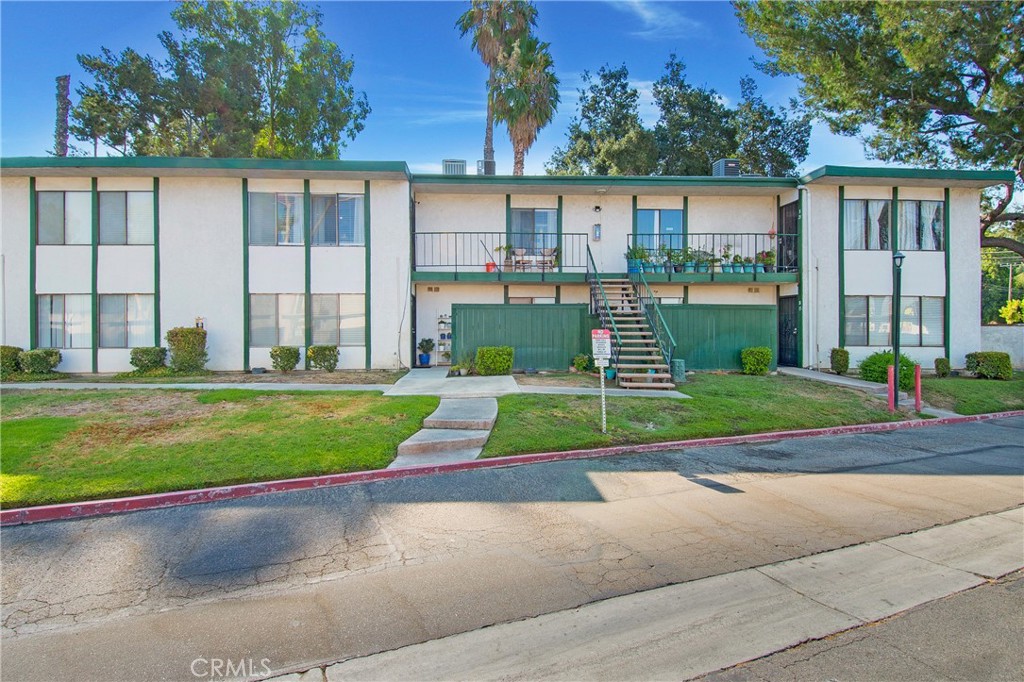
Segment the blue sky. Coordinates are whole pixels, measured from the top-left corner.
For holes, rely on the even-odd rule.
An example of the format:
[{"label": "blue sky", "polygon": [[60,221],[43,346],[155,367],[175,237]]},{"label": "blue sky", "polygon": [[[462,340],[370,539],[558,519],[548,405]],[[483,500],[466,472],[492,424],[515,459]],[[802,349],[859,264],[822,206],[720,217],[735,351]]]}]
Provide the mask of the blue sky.
[{"label": "blue sky", "polygon": [[[319,2],[325,17],[325,31],[355,62],[353,85],[367,94],[372,110],[363,132],[342,152],[342,159],[405,160],[415,172],[439,172],[442,158],[467,159],[471,170],[482,153],[486,70],[453,25],[469,2],[347,2]],[[798,82],[791,78],[771,78],[755,70],[752,59],[762,57],[753,42],[743,34],[728,2],[650,2],[645,0],[571,1],[538,1],[538,36],[550,43],[563,100],[554,121],[543,130],[527,158],[526,173],[540,173],[554,148],[563,144],[573,114],[582,72],[625,62],[641,95],[641,116],[651,126],[658,116],[649,91],[673,51],[684,61],[690,82],[712,86],[732,103],[739,99],[739,79],[746,74],[755,77],[767,102],[780,106],[797,94]],[[170,2],[20,2],[0,1],[0,152],[4,156],[42,155],[53,146],[55,76],[66,73],[72,74],[72,95],[84,76],[75,59],[78,53],[96,53],[104,46],[116,51],[128,47],[163,58],[156,34],[172,27]],[[826,164],[879,165],[866,159],[858,140],[833,136],[822,126],[816,124],[804,170]],[[498,173],[511,173],[512,153],[503,127],[495,130]]]}]

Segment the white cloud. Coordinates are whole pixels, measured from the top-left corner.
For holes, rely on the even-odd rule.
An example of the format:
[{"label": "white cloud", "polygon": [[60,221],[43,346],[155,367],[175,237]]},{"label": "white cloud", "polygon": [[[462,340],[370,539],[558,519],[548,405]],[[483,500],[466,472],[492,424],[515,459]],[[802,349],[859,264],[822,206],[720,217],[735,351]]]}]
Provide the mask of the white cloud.
[{"label": "white cloud", "polygon": [[670,2],[654,2],[647,0],[607,0],[610,5],[623,12],[629,13],[639,20],[641,28],[629,34],[645,40],[655,41],[682,38],[691,38],[706,33],[706,27],[700,22],[683,15]]}]

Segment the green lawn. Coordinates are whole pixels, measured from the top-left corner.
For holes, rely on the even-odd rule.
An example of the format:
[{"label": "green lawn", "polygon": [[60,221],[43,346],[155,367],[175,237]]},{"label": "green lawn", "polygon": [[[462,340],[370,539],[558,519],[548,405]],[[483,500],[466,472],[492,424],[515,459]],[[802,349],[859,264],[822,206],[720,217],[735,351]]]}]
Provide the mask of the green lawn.
[{"label": "green lawn", "polygon": [[484,450],[483,457],[642,443],[887,421],[912,418],[912,412],[889,414],[885,402],[857,391],[786,376],[756,377],[733,374],[699,373],[678,388],[693,400],[673,400],[662,398],[608,398],[608,434],[600,433],[600,397],[526,394],[504,396],[498,399],[499,413],[495,428]]},{"label": "green lawn", "polygon": [[968,415],[1003,411],[1024,409],[1024,372],[1015,372],[1012,380],[1006,381],[965,377],[929,378],[922,379],[922,398],[930,405]]},{"label": "green lawn", "polygon": [[384,468],[394,459],[398,444],[417,431],[439,402],[435,397],[384,398],[378,392],[272,392],[238,389],[208,391],[55,391],[7,392],[0,397],[2,453],[0,459],[0,503],[5,508],[195,488],[235,483]]}]

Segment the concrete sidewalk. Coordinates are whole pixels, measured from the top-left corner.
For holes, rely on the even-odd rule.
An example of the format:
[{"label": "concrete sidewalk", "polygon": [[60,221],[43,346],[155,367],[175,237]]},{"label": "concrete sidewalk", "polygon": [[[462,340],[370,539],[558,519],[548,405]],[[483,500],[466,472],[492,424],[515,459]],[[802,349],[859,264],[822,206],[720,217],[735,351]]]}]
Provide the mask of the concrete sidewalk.
[{"label": "concrete sidewalk", "polygon": [[164,383],[64,382],[55,381],[51,382],[34,382],[6,383],[2,385],[3,390],[44,390],[49,389],[72,390],[135,390],[139,389],[168,390],[216,390],[235,389],[269,391],[387,391],[392,388],[393,384],[342,384],[330,383],[326,384],[304,383],[261,383],[257,382],[245,383],[214,382],[204,383]]},{"label": "concrete sidewalk", "polygon": [[[269,674],[296,671],[578,607],[622,596],[784,562],[1021,506],[1024,417],[875,433],[763,442],[479,470],[311,490],[81,520],[1,528],[4,679],[191,680],[190,663],[200,658],[269,660]],[[924,554],[917,548],[878,546],[871,551]]]},{"label": "concrete sidewalk", "polygon": [[[974,587],[1024,567],[1021,538],[1024,534],[1024,510],[1019,509],[802,558],[611,599],[566,611],[478,630],[326,667],[327,682],[386,680],[588,680],[595,679],[638,680],[688,679],[890,616],[925,603]],[[280,682],[298,680],[290,676],[275,678]]]}]

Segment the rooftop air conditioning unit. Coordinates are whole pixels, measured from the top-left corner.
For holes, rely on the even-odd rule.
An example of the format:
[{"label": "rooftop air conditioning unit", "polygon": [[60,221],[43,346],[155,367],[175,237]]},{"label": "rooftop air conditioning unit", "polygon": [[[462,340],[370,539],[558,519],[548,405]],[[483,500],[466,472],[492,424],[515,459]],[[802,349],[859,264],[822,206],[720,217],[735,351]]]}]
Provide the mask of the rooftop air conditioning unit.
[{"label": "rooftop air conditioning unit", "polygon": [[466,160],[458,160],[446,159],[442,161],[442,173],[446,175],[466,175]]},{"label": "rooftop air conditioning unit", "polygon": [[477,160],[477,175],[496,175],[496,164],[494,160]]},{"label": "rooftop air conditioning unit", "polygon": [[712,175],[716,177],[735,177],[740,175],[739,161],[736,159],[719,159],[713,163],[712,171]]}]

